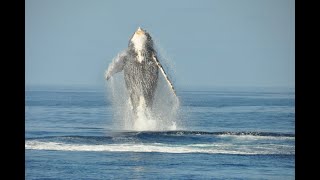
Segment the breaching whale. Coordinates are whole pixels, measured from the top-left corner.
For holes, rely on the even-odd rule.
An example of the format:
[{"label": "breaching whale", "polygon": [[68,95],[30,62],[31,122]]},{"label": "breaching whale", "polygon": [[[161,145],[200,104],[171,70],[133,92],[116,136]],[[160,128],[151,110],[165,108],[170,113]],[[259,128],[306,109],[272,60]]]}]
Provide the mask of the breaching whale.
[{"label": "breaching whale", "polygon": [[156,88],[158,83],[159,69],[176,97],[176,93],[172,83],[163,68],[157,57],[157,53],[154,47],[153,41],[149,33],[145,30],[139,27],[132,36],[129,41],[128,48],[119,54],[117,58],[110,64],[105,74],[105,78],[108,80],[116,73],[124,71],[125,84],[130,97],[130,100],[134,114],[137,114],[137,108],[142,106],[147,109],[152,109],[153,102]]}]

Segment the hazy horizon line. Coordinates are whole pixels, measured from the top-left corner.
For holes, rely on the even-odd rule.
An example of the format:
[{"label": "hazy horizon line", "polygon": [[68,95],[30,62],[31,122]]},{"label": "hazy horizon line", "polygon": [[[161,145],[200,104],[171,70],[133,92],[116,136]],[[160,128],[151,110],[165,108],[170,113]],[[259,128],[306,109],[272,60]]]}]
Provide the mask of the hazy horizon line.
[{"label": "hazy horizon line", "polygon": [[[291,90],[295,91],[295,85],[291,86],[285,85],[281,86],[277,85],[245,85],[241,86],[223,85],[213,85],[215,86],[209,85],[184,85],[180,86],[177,86],[174,88],[178,91],[197,91],[218,90],[233,90],[231,89],[238,90],[252,89],[261,90],[265,89],[272,90]],[[76,84],[29,84],[25,84],[25,91],[29,90],[40,89],[38,90],[52,88],[53,90],[56,89],[65,89],[94,90],[102,90],[107,89],[108,85],[105,83],[101,85]]]}]

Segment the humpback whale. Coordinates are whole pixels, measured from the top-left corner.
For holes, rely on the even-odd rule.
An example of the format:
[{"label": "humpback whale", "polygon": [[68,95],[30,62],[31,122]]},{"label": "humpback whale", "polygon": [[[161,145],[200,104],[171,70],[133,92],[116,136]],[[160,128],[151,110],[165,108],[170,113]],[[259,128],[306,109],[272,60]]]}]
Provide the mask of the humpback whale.
[{"label": "humpback whale", "polygon": [[115,74],[122,71],[124,72],[124,76],[126,88],[129,95],[132,108],[135,115],[137,115],[137,108],[141,107],[146,109],[151,110],[153,104],[155,91],[158,83],[159,70],[161,72],[175,96],[176,93],[172,83],[163,68],[157,57],[157,53],[154,47],[154,44],[152,38],[149,33],[145,30],[139,27],[130,38],[129,43],[127,49],[118,54],[117,58],[110,64],[105,74],[105,78],[108,80]]}]

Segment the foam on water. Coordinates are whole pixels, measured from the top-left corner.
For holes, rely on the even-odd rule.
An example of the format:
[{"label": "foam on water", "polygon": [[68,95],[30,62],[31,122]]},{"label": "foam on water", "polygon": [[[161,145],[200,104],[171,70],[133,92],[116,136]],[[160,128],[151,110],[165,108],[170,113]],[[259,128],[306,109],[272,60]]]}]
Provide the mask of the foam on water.
[{"label": "foam on water", "polygon": [[295,140],[294,134],[275,133],[263,132],[209,132],[187,131],[179,131],[153,132],[147,131],[141,132],[132,131],[128,132],[115,132],[105,136],[54,136],[30,138],[25,141],[25,149],[40,150],[75,151],[100,151],[123,152],[149,152],[172,153],[189,153],[232,154],[250,154],[276,154],[295,155],[295,148],[294,144]]},{"label": "foam on water", "polygon": [[158,143],[150,143],[146,144],[140,143],[130,144],[132,143],[112,144],[97,145],[77,144],[72,144],[57,142],[44,142],[36,140],[28,140],[25,144],[25,149],[36,150],[44,150],[67,151],[96,151],[119,152],[148,152],[171,153],[197,153],[220,154],[234,154],[245,155],[272,154],[291,155],[295,155],[294,147],[287,145],[272,144],[251,146],[253,145],[237,145],[225,143],[220,143],[216,144],[212,143],[204,144],[199,144],[177,145]]}]

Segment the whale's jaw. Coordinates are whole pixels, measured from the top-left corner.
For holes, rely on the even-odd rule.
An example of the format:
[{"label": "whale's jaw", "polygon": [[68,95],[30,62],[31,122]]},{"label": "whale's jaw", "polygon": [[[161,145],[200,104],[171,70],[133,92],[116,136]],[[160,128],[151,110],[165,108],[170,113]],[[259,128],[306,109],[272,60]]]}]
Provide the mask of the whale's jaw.
[{"label": "whale's jaw", "polygon": [[131,42],[133,43],[135,52],[137,53],[137,61],[141,63],[144,59],[144,54],[143,52],[144,50],[148,39],[146,34],[144,30],[139,27],[132,37]]}]

